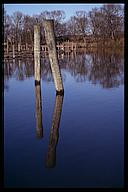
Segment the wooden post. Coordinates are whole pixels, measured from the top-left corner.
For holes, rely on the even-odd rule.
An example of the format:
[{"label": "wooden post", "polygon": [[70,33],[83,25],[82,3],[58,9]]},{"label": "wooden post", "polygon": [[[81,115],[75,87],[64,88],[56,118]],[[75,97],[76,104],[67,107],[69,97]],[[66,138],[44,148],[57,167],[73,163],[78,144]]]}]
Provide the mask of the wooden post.
[{"label": "wooden post", "polygon": [[52,120],[52,126],[50,132],[50,138],[48,147],[48,151],[46,161],[46,167],[49,168],[53,168],[55,166],[56,162],[56,150],[59,134],[59,127],[61,115],[63,100],[64,95],[58,95],[57,93],[56,98],[54,108]]},{"label": "wooden post", "polygon": [[56,91],[57,92],[62,92],[62,93],[64,92],[62,80],[60,71],[58,63],[57,54],[55,41],[54,26],[54,21],[52,20],[44,20],[43,24],[44,24],[45,35],[47,46],[48,46],[49,56],[51,67],[52,72],[55,85]]},{"label": "wooden post", "polygon": [[68,62],[69,60],[69,55],[70,57],[69,51],[67,52],[68,56]]},{"label": "wooden post", "polygon": [[68,41],[68,53],[70,51],[70,47],[69,40]]},{"label": "wooden post", "polygon": [[14,41],[12,45],[13,53],[13,58],[15,58],[15,48]]},{"label": "wooden post", "polygon": [[20,69],[21,64],[21,60],[20,59],[18,63],[19,67]]},{"label": "wooden post", "polygon": [[74,52],[71,52],[71,58],[73,61],[74,53]]},{"label": "wooden post", "polygon": [[18,52],[22,51],[21,50],[21,37],[20,35],[20,39],[18,43]]},{"label": "wooden post", "polygon": [[74,61],[76,61],[76,50],[74,53]]},{"label": "wooden post", "polygon": [[9,52],[9,47],[8,38],[7,41],[7,55]]},{"label": "wooden post", "polygon": [[84,46],[86,49],[86,37],[84,37]]},{"label": "wooden post", "polygon": [[41,75],[40,66],[40,27],[37,25],[35,25],[34,28],[34,65],[35,63],[34,67],[35,79],[35,81],[40,82]]},{"label": "wooden post", "polygon": [[74,48],[74,46],[73,41],[72,43],[72,52]]},{"label": "wooden post", "polygon": [[43,137],[43,133],[42,120],[42,104],[41,100],[42,102],[41,95],[41,87],[39,82],[37,85],[35,80],[35,99],[36,107],[35,111],[36,121],[36,133],[38,138],[39,138]]},{"label": "wooden post", "polygon": [[20,46],[21,46],[19,42],[18,44],[18,52],[20,52]]},{"label": "wooden post", "polygon": [[13,58],[13,64],[15,64],[15,58]]},{"label": "wooden post", "polygon": [[64,53],[62,53],[61,56],[62,60],[64,57]]}]

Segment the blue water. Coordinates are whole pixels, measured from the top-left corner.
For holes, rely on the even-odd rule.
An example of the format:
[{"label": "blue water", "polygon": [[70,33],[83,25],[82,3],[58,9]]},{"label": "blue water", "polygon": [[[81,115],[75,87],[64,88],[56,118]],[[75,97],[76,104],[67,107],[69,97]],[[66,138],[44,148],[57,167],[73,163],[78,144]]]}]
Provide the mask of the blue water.
[{"label": "blue water", "polygon": [[[83,54],[82,56],[76,55],[75,59],[71,58],[68,60],[67,56],[59,60],[65,90],[62,105],[60,116],[60,123],[58,129],[58,140],[54,149],[56,148],[54,163],[52,168],[46,166],[49,142],[50,142],[50,134],[52,125],[53,113],[55,107],[56,95],[54,84],[51,75],[51,71],[44,75],[45,69],[45,63],[43,59],[42,64],[42,72],[41,89],[43,138],[37,138],[35,99],[35,87],[33,73],[33,60],[31,60],[28,67],[21,71],[24,78],[19,79],[20,69],[28,65],[24,65],[24,61],[21,61],[18,68],[18,61],[5,63],[5,82],[6,84],[4,94],[4,181],[5,187],[86,187],[123,187],[124,181],[124,108],[123,61],[123,56],[118,56],[113,54],[104,56],[96,55],[97,60],[96,65],[93,59],[94,54]],[[95,65],[95,70],[91,67]],[[107,63],[108,59],[111,63]],[[107,65],[105,69],[105,61]],[[86,59],[90,61],[87,63]],[[101,63],[98,62],[100,58]]]}]

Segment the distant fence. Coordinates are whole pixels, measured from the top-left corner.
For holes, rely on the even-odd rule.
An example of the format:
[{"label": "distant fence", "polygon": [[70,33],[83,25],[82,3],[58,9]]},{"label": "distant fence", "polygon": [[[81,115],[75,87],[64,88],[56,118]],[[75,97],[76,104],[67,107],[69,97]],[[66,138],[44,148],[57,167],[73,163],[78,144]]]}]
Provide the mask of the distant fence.
[{"label": "distant fence", "polygon": [[[87,40],[82,43],[83,42],[73,42],[67,41],[60,43],[57,42],[56,45],[57,51],[60,52],[66,52],[79,51],[80,48],[86,49],[87,48],[91,48],[104,47],[110,47],[116,44],[114,40],[106,39],[105,41],[101,40],[93,40],[89,39],[91,40]],[[25,44],[21,44],[21,45],[17,43],[19,45],[13,45],[9,42],[5,42],[7,43],[4,43],[4,57],[7,57],[13,55],[13,49],[15,49],[15,52],[16,56],[21,56],[23,54],[28,54],[32,55],[34,53],[34,49],[33,46],[27,43]],[[42,53],[48,53],[48,49],[47,45],[40,45],[41,54]],[[121,46],[124,46],[124,40],[125,39],[121,38],[118,43],[120,47]]]},{"label": "distant fence", "polygon": [[[71,42],[65,42],[61,44],[58,43],[57,42],[56,47],[58,51],[60,50],[67,51],[71,51],[75,50],[75,52],[78,45],[77,43]],[[33,46],[28,44],[22,44],[21,43],[20,48],[18,51],[18,47],[20,47],[15,45],[15,51],[19,52],[24,51],[29,51],[33,52]],[[7,53],[13,51],[13,47],[9,42],[7,46],[7,43],[4,43],[4,52]],[[46,45],[41,45],[41,51],[48,52],[48,46]],[[85,47],[85,44],[81,45]]]}]

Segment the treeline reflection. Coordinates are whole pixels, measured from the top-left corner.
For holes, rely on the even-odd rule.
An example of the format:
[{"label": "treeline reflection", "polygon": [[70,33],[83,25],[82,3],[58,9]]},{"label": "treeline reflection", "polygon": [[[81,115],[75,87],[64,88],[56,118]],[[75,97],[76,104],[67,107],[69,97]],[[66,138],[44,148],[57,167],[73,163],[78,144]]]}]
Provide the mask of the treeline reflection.
[{"label": "treeline reflection", "polygon": [[[99,84],[104,88],[108,88],[117,87],[122,84],[124,83],[124,59],[123,52],[113,52],[109,51],[107,52],[104,50],[98,52],[84,53],[78,54],[74,52],[63,54],[58,55],[59,63],[61,70],[65,70],[69,72],[75,79],[78,82],[83,82],[87,80],[91,81],[94,84]],[[4,63],[4,89],[8,89],[7,81],[12,77],[15,77],[17,80],[22,81],[26,79],[34,76],[34,63],[33,58],[25,58],[27,59],[18,60],[20,59],[14,60],[5,60]],[[41,58],[41,68],[42,80],[43,80],[48,82],[53,81],[48,55],[47,57]],[[62,73],[63,81],[65,81],[66,77],[66,73]]]}]

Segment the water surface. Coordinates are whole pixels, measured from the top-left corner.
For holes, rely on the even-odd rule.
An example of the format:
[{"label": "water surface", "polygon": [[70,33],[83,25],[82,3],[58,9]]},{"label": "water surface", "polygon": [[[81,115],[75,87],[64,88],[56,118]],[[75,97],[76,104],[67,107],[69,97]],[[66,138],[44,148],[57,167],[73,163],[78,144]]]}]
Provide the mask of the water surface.
[{"label": "water surface", "polygon": [[41,75],[42,77],[40,86],[35,86],[34,79],[34,68],[33,59],[28,58],[20,60],[6,60],[4,63],[4,173],[5,187],[123,187],[124,163],[124,105],[124,87],[123,83],[124,77],[124,59],[122,53],[111,52],[101,51],[103,52],[85,53],[73,53],[65,55],[59,55],[59,63],[61,70],[65,91],[64,96],[56,96],[55,90],[48,57],[41,58]]}]

